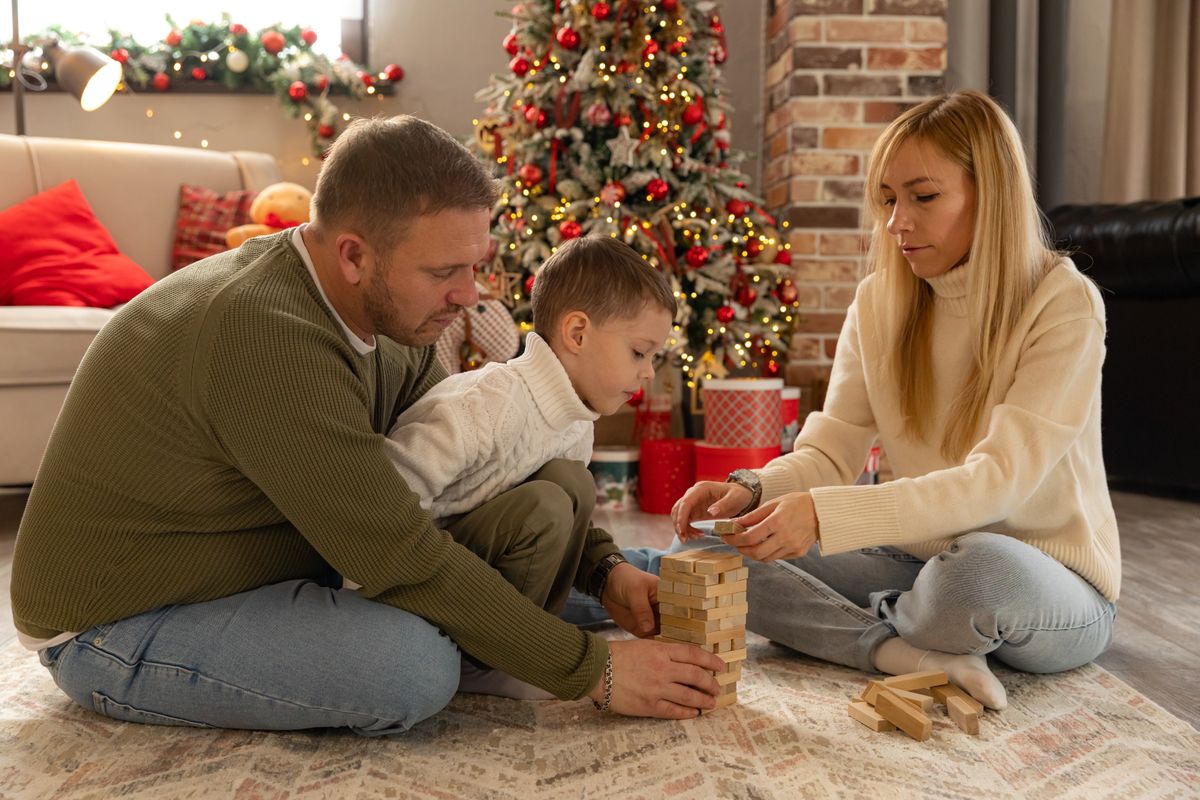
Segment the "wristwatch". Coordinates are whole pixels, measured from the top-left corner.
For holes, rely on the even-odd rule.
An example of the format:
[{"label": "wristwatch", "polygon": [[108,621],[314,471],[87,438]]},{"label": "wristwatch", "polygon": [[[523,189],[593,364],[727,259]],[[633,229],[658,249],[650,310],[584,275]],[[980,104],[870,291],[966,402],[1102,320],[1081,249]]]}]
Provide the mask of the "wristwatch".
[{"label": "wristwatch", "polygon": [[615,567],[622,563],[627,563],[627,559],[620,553],[616,552],[603,557],[598,563],[588,579],[587,586],[588,594],[598,599],[601,598],[610,574]]},{"label": "wristwatch", "polygon": [[752,494],[750,501],[736,516],[740,516],[757,507],[762,495],[762,485],[759,476],[750,469],[737,469],[729,474],[726,482],[740,485],[750,490]]}]

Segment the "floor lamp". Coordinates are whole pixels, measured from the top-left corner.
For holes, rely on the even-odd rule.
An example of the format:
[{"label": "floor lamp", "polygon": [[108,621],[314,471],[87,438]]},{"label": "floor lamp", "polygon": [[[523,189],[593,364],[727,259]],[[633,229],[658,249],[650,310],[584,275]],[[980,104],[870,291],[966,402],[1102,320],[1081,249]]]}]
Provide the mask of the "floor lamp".
[{"label": "floor lamp", "polygon": [[[85,111],[92,111],[103,105],[114,93],[122,78],[123,72],[120,64],[91,47],[64,48],[55,40],[43,46],[43,53],[51,67],[57,83],[77,98]],[[20,38],[17,0],[10,0],[12,13],[13,95],[17,135],[25,135],[24,94],[26,90],[40,91],[46,88],[46,80],[39,75],[25,73],[23,58],[30,48],[22,44]]]}]

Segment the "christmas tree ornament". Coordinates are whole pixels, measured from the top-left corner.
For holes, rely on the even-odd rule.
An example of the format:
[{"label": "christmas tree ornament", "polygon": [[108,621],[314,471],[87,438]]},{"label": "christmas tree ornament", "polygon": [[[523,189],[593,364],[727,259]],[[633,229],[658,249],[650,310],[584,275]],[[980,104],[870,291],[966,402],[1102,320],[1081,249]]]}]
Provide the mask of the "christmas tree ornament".
[{"label": "christmas tree ornament", "polygon": [[524,285],[525,291],[526,296],[528,297],[532,295],[536,279],[536,276],[531,275],[526,278]]},{"label": "christmas tree ornament", "polygon": [[626,112],[620,112],[614,116],[613,122],[616,127],[627,127],[632,121],[631,115]]},{"label": "christmas tree ornament", "polygon": [[374,79],[372,75],[364,70],[360,70],[356,73],[358,78],[364,86],[371,87],[374,83]]},{"label": "christmas tree ornament", "polygon": [[667,44],[667,49],[670,54],[674,56],[679,56],[684,50],[686,46],[686,40],[678,38]]},{"label": "christmas tree ornament", "polygon": [[659,43],[652,39],[644,46],[641,53],[641,57],[643,61],[649,60],[659,52]]},{"label": "christmas tree ornament", "polygon": [[182,40],[182,34],[177,30],[173,29],[164,37],[164,42],[171,47],[178,47]]},{"label": "christmas tree ornament", "polygon": [[746,242],[745,249],[749,257],[754,258],[758,256],[762,252],[763,246],[760,240],[756,238],[752,238]]},{"label": "christmas tree ornament", "polygon": [[584,117],[589,126],[596,128],[600,128],[607,127],[612,120],[613,116],[608,106],[603,102],[596,102],[589,106],[584,113]]},{"label": "christmas tree ornament", "polygon": [[792,256],[790,250],[780,249],[773,260],[775,264],[786,265],[792,265]]},{"label": "christmas tree ornament", "polygon": [[702,121],[704,117],[703,105],[698,100],[691,103],[686,107],[682,116],[683,122],[688,125],[694,125]]},{"label": "christmas tree ornament", "polygon": [[288,88],[288,95],[293,102],[299,103],[305,101],[308,96],[308,90],[306,84],[302,81],[293,81]]},{"label": "christmas tree ornament", "polygon": [[738,304],[744,307],[751,307],[758,297],[757,292],[748,286],[743,286],[736,291],[735,299]]},{"label": "christmas tree ornament", "polygon": [[232,73],[239,74],[245,72],[250,64],[249,58],[245,51],[237,49],[232,49],[225,55],[225,65]]},{"label": "christmas tree ornament", "polygon": [[600,2],[596,2],[591,8],[591,13],[594,19],[598,21],[604,21],[610,16],[611,8],[609,4],[601,0]]},{"label": "christmas tree ornament", "polygon": [[234,23],[230,25],[229,31],[232,36],[237,37],[245,37],[248,33],[248,29],[243,25],[239,23]]},{"label": "christmas tree ornament", "polygon": [[688,265],[694,269],[697,269],[705,265],[709,259],[709,252],[707,248],[698,245],[694,245],[688,249],[685,257]]},{"label": "christmas tree ornament", "polygon": [[663,11],[674,14],[678,9],[678,0],[660,0],[659,4]]},{"label": "christmas tree ornament", "polygon": [[518,77],[524,77],[529,71],[531,65],[527,59],[521,56],[517,56],[510,61],[509,66],[512,72]]},{"label": "christmas tree ornament", "polygon": [[129,53],[127,49],[123,48],[116,48],[111,51],[110,56],[111,58],[121,64],[125,64],[129,58]]},{"label": "christmas tree ornament", "polygon": [[556,33],[556,38],[560,46],[568,50],[573,50],[580,44],[580,36],[574,29],[569,26],[565,26]]},{"label": "christmas tree ornament", "polygon": [[511,56],[516,56],[519,51],[520,46],[515,32],[510,32],[502,41],[502,46],[507,53]]},{"label": "christmas tree ornament", "polygon": [[317,89],[322,92],[325,92],[328,88],[330,84],[330,80],[328,76],[324,75],[317,76],[316,83]]},{"label": "christmas tree ornament", "polygon": [[207,77],[207,73],[203,67],[195,67],[191,70],[190,74],[193,79],[197,81],[204,81]]},{"label": "christmas tree ornament", "polygon": [[665,199],[669,192],[670,188],[666,181],[660,178],[654,178],[647,183],[646,190],[648,198],[656,202],[660,202]]},{"label": "christmas tree ornament", "polygon": [[559,226],[559,232],[564,240],[577,238],[582,235],[582,227],[579,222],[572,220],[565,220]]},{"label": "christmas tree ornament", "polygon": [[639,389],[631,395],[626,404],[633,407],[637,407],[641,405],[644,400],[645,396],[644,388],[639,387]]},{"label": "christmas tree ornament", "polygon": [[260,43],[267,52],[273,55],[278,55],[286,45],[286,39],[282,33],[274,30],[268,30],[261,35],[260,39]]},{"label": "christmas tree ornament", "polygon": [[389,82],[396,83],[404,79],[405,73],[403,68],[396,64],[392,63],[387,65],[383,72]]},{"label": "christmas tree ornament", "polygon": [[798,289],[790,279],[784,279],[779,284],[777,294],[779,300],[786,304],[795,304],[798,298]]},{"label": "christmas tree ornament", "polygon": [[524,117],[528,123],[540,129],[545,127],[548,122],[548,115],[545,111],[534,106],[527,106],[524,112]]},{"label": "christmas tree ornament", "polygon": [[735,310],[731,306],[725,305],[721,305],[716,311],[716,317],[719,322],[723,324],[728,324],[735,318]]},{"label": "christmas tree ornament", "polygon": [[328,123],[319,125],[318,130],[318,136],[324,139],[329,139],[333,138],[335,131],[334,126]]},{"label": "christmas tree ornament", "polygon": [[520,180],[526,187],[537,185],[542,181],[544,174],[542,169],[538,165],[531,163],[526,163],[519,168],[517,173]]},{"label": "christmas tree ornament", "polygon": [[304,28],[300,33],[301,40],[310,47],[317,41],[317,34],[310,28]]},{"label": "christmas tree ornament", "polygon": [[158,91],[166,91],[170,85],[170,80],[168,75],[162,72],[159,72],[154,75],[151,82],[154,89]]},{"label": "christmas tree ornament", "polygon": [[742,217],[746,212],[746,203],[741,200],[735,198],[729,200],[726,204],[726,211],[730,214],[736,217]]},{"label": "christmas tree ornament", "polygon": [[635,163],[635,153],[640,141],[631,137],[627,127],[621,126],[616,137],[608,140],[607,144],[611,154],[611,162],[615,165],[632,167]]},{"label": "christmas tree ornament", "polygon": [[613,181],[606,184],[600,191],[599,195],[602,201],[608,205],[614,205],[623,201],[626,196],[626,189],[624,185],[617,181]]}]

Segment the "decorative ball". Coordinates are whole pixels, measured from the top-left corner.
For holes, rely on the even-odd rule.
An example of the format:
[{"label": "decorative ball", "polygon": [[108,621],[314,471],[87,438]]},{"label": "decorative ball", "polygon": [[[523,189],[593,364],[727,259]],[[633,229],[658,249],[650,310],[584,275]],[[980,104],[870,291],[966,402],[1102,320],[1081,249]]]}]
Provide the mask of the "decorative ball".
[{"label": "decorative ball", "polygon": [[776,376],[780,371],[780,367],[777,361],[771,358],[766,365],[766,371],[769,376]]},{"label": "decorative ball", "polygon": [[780,249],[774,259],[774,263],[785,265],[792,265],[792,256],[790,250]]},{"label": "decorative ball", "polygon": [[727,212],[735,216],[742,216],[746,211],[746,204],[744,201],[737,199],[730,199],[726,205]]},{"label": "decorative ball", "polygon": [[687,42],[677,39],[668,44],[667,49],[670,54],[674,56],[680,55],[683,51]]},{"label": "decorative ball", "polygon": [[725,47],[718,45],[710,52],[714,63],[719,65],[725,63],[727,59],[727,52]]},{"label": "decorative ball", "polygon": [[752,305],[757,298],[757,292],[753,289],[747,286],[743,286],[736,291],[735,300],[740,306],[748,307]]},{"label": "decorative ball", "polygon": [[396,83],[402,80],[405,76],[405,72],[403,68],[398,65],[393,63],[386,66],[384,72],[389,82]]},{"label": "decorative ball", "polygon": [[548,122],[548,116],[545,110],[541,109],[531,105],[525,108],[524,117],[528,123],[539,128],[545,127]]},{"label": "decorative ball", "polygon": [[725,29],[718,15],[713,15],[710,20],[710,27],[713,32],[717,34],[723,33]]},{"label": "decorative ball", "polygon": [[328,76],[324,75],[319,75],[316,81],[316,85],[319,91],[323,92],[329,87],[330,81]]},{"label": "decorative ball", "polygon": [[659,6],[665,11],[669,13],[674,13],[678,7],[678,0],[660,0]]},{"label": "decorative ball", "polygon": [[530,63],[525,57],[517,56],[510,61],[509,67],[514,74],[519,77],[524,77],[528,72],[530,68]]},{"label": "decorative ball", "polygon": [[317,128],[318,136],[325,139],[333,138],[335,131],[334,126],[330,124],[322,124]]},{"label": "decorative ball", "polygon": [[197,81],[204,81],[207,77],[207,72],[201,67],[194,67],[190,73],[192,78]]},{"label": "decorative ball", "polygon": [[317,34],[310,28],[304,28],[300,33],[300,37],[307,45],[312,46],[317,40]]},{"label": "decorative ball", "polygon": [[716,311],[716,316],[719,322],[723,324],[727,324],[733,320],[735,315],[734,309],[730,306],[726,305],[721,305]]},{"label": "decorative ball", "polygon": [[786,304],[791,304],[796,302],[798,298],[798,290],[794,283],[789,279],[785,279],[779,283],[778,294],[780,301]]},{"label": "decorative ball", "polygon": [[613,181],[606,184],[600,191],[599,195],[604,203],[612,205],[624,200],[627,194],[626,189],[622,183],[618,181]]},{"label": "decorative ball", "polygon": [[369,72],[359,70],[357,74],[358,78],[362,82],[364,86],[371,87],[374,83],[374,78]]},{"label": "decorative ball", "polygon": [[687,106],[683,113],[682,118],[684,123],[690,125],[694,125],[702,121],[704,117],[704,110],[702,104],[698,101],[694,101]]},{"label": "decorative ball", "polygon": [[630,396],[629,400],[626,401],[626,404],[633,407],[637,407],[641,405],[644,399],[645,394],[644,387],[640,387],[637,391]]},{"label": "decorative ball", "polygon": [[515,56],[518,52],[520,48],[515,31],[511,32],[506,35],[502,41],[502,46],[507,53],[511,56]]},{"label": "decorative ball", "polygon": [[654,178],[647,184],[646,189],[647,194],[650,199],[656,202],[662,201],[669,193],[669,186],[666,181],[660,178]]},{"label": "decorative ball", "polygon": [[746,242],[746,249],[747,253],[750,257],[754,257],[761,253],[763,248],[762,242],[758,238],[753,238]]},{"label": "decorative ball", "polygon": [[124,64],[129,60],[129,53],[127,49],[123,48],[117,48],[112,50],[110,54],[111,58],[119,63]]},{"label": "decorative ball", "polygon": [[569,26],[565,26],[556,33],[556,38],[560,46],[566,49],[571,50],[577,47],[580,42],[580,37],[579,33]]},{"label": "decorative ball", "polygon": [[634,70],[634,65],[625,60],[620,60],[616,66],[616,70],[618,74],[624,74]]},{"label": "decorative ball", "polygon": [[535,185],[540,183],[543,177],[543,171],[537,164],[527,163],[518,168],[518,177],[527,187]]},{"label": "decorative ball", "polygon": [[298,184],[287,182],[281,182],[268,186],[260,191],[251,204],[250,209],[251,220],[255,223],[269,225],[276,228],[289,227],[309,220],[309,212],[312,193],[306,188]]},{"label": "decorative ball", "polygon": [[619,112],[614,118],[614,124],[618,127],[624,127],[630,124],[632,120],[631,116],[626,112]]},{"label": "decorative ball", "polygon": [[579,222],[572,220],[565,220],[559,226],[559,231],[563,239],[572,239],[577,238],[582,235],[582,227]]},{"label": "decorative ball", "polygon": [[154,75],[151,82],[154,89],[158,91],[166,91],[170,85],[170,78],[166,73],[160,72]]},{"label": "decorative ball", "polygon": [[607,105],[603,102],[598,101],[589,106],[584,113],[584,117],[590,126],[595,127],[607,127],[613,118],[612,112]]},{"label": "decorative ball", "polygon": [[244,72],[249,66],[249,57],[244,51],[235,49],[227,53],[225,57],[225,62],[226,66],[231,72],[238,73]]},{"label": "decorative ball", "polygon": [[658,42],[652,39],[651,41],[647,42],[642,51],[641,56],[643,60],[647,60],[652,56],[658,53],[660,48]]},{"label": "decorative ball", "polygon": [[291,100],[298,103],[307,99],[308,95],[308,89],[304,82],[298,80],[290,83],[288,90],[288,94]]},{"label": "decorative ball", "polygon": [[530,275],[526,280],[524,284],[525,292],[526,296],[531,296],[533,291],[536,279],[536,276]]},{"label": "decorative ball", "polygon": [[270,30],[263,33],[260,38],[260,42],[265,50],[271,54],[276,55],[286,46],[286,40],[282,33],[274,30]]},{"label": "decorative ball", "polygon": [[609,3],[601,1],[594,4],[591,9],[591,13],[594,19],[598,21],[604,21],[610,16],[611,8]]},{"label": "decorative ball", "polygon": [[171,47],[176,47],[182,42],[182,35],[178,30],[172,29],[166,36],[164,40],[167,45]]},{"label": "decorative ball", "polygon": [[686,256],[686,260],[689,266],[693,268],[699,268],[705,265],[709,259],[709,252],[707,248],[699,245],[694,245],[688,249]]},{"label": "decorative ball", "polygon": [[234,23],[230,25],[230,34],[236,37],[246,36],[249,30],[243,25],[239,23]]}]

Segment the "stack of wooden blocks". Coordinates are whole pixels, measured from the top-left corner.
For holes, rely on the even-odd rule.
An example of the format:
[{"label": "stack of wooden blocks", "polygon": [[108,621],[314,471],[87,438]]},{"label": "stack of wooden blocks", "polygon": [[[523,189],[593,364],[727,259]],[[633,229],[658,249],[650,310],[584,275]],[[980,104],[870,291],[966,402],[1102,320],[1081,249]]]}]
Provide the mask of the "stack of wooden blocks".
[{"label": "stack of wooden blocks", "polygon": [[716,709],[737,702],[736,686],[741,674],[741,662],[746,660],[747,568],[743,567],[741,555],[711,550],[693,550],[662,557],[658,593],[661,633],[656,638],[661,641],[695,644],[719,656],[726,664],[725,672],[715,675],[723,691],[717,699]]},{"label": "stack of wooden blocks", "polygon": [[968,735],[979,734],[979,717],[984,707],[960,688],[948,682],[946,673],[942,671],[927,671],[894,676],[869,682],[865,691],[850,702],[848,710],[850,716],[876,732],[889,731],[898,728],[915,740],[924,741],[931,737],[932,721],[928,715],[936,703],[944,705],[953,722]]}]

